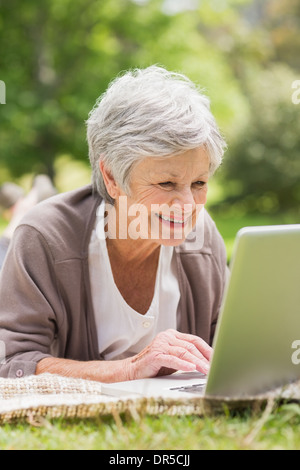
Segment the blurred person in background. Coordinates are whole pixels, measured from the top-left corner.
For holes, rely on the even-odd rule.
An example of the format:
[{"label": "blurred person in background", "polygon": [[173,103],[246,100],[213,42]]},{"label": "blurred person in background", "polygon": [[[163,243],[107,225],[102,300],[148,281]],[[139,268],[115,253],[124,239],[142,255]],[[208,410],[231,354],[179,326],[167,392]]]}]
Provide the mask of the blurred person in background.
[{"label": "blurred person in background", "polygon": [[[23,189],[19,186],[15,184],[10,182],[5,182],[0,188],[0,212],[3,218],[8,222],[14,217],[14,212],[17,207],[18,202],[24,197],[24,193]],[[0,270],[2,266],[9,246],[10,240],[10,236],[8,231],[6,235],[5,232],[0,238]]]},{"label": "blurred person in background", "polygon": [[9,222],[0,239],[0,270],[1,270],[15,230],[18,225],[27,212],[37,204],[42,201],[58,193],[57,192],[48,176],[44,175],[37,175],[33,181],[32,187],[28,194],[26,195],[23,189],[14,183],[8,182],[4,183],[0,188],[0,210],[4,219]]}]

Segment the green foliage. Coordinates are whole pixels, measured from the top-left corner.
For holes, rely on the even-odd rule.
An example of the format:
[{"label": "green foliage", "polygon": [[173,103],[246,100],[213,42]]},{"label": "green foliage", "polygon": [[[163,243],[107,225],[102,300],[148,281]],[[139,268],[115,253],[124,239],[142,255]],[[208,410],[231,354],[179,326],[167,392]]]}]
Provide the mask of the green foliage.
[{"label": "green foliage", "polygon": [[0,106],[0,183],[9,178],[15,179],[29,173],[45,172],[54,178],[56,174],[56,160],[65,155],[89,165],[85,131],[85,121],[97,98],[106,88],[111,79],[127,68],[144,67],[156,63],[184,73],[201,86],[210,98],[213,112],[229,145],[223,168],[217,176],[225,187],[224,196],[230,205],[236,199],[246,201],[250,210],[266,211],[299,207],[299,123],[300,107],[291,103],[291,83],[299,78],[299,3],[295,0],[202,0],[192,11],[184,9],[180,1],[156,0],[76,0],[48,0],[38,3],[34,0],[0,0],[0,31],[3,47],[0,57],[0,79],[6,83],[6,104]]},{"label": "green foliage", "polygon": [[[39,4],[32,0],[25,0],[20,3],[13,0],[9,2],[0,1],[1,10],[0,33],[5,39],[5,49],[0,58],[1,79],[7,84],[7,104],[1,108],[0,140],[1,144],[1,166],[9,168],[12,176],[19,176],[26,172],[46,171],[53,177],[55,158],[63,153],[71,154],[73,158],[87,160],[87,152],[84,122],[96,99],[105,89],[110,80],[123,70],[133,67],[144,67],[154,63],[159,63],[171,69],[183,71],[203,86],[212,97],[214,112],[227,129],[238,124],[235,111],[244,106],[239,87],[226,63],[226,59],[199,29],[201,24],[210,24],[213,16],[208,5],[201,7],[198,13],[186,12],[172,16],[162,12],[163,0],[150,0],[142,5],[129,0],[108,0],[104,2],[80,0],[73,2],[69,0],[47,0]],[[225,83],[227,90],[226,96],[222,90]],[[217,23],[223,19],[218,14]]]},{"label": "green foliage", "polygon": [[236,193],[228,191],[227,203],[243,200],[243,204],[247,203],[248,208],[253,211],[267,212],[300,207],[300,108],[293,104],[291,98],[294,75],[288,67],[281,64],[276,63],[256,74],[250,74],[244,84],[251,104],[251,116],[242,133],[243,138],[239,138],[229,151],[224,167],[223,178],[237,184],[231,188],[238,189]]}]

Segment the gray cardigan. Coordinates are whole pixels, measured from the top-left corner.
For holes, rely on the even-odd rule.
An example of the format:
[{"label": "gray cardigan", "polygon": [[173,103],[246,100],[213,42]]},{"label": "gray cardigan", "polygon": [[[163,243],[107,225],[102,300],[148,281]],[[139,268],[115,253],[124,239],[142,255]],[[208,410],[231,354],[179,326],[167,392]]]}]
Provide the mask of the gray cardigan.
[{"label": "gray cardigan", "polygon": [[[97,211],[101,198],[93,193],[90,185],[81,189],[59,195],[37,205],[23,220],[21,224],[16,230],[0,276],[0,343],[5,352],[5,360],[0,361],[0,377],[21,377],[35,373],[37,362],[46,357],[57,357],[81,361],[100,360],[93,309],[89,276],[88,249]],[[207,342],[211,344],[214,333],[226,279],[226,255],[224,243],[210,216],[205,212],[204,244],[198,247],[196,243],[184,243],[175,249],[178,269],[180,297],[177,313],[178,330],[200,336]]]}]

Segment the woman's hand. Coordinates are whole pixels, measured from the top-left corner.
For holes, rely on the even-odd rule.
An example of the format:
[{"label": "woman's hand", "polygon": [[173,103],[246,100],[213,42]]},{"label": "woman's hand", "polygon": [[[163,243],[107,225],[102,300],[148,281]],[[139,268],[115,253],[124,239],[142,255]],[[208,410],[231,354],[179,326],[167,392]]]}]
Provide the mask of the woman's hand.
[{"label": "woman's hand", "polygon": [[138,354],[132,357],[120,360],[104,361],[92,361],[84,362],[51,357],[47,357],[43,359],[37,364],[36,375],[44,373],[50,373],[65,376],[109,383],[152,377],[162,375],[171,374],[177,370],[188,371],[197,371],[207,374],[212,351],[211,347],[199,337],[193,335],[180,333],[175,330],[167,330],[158,334],[152,342],[143,350]]},{"label": "woman's hand", "polygon": [[158,334],[152,342],[143,350],[138,354],[128,359],[129,363],[128,375],[129,380],[132,380],[169,374],[177,370],[188,371],[198,371],[207,374],[209,369],[209,363],[213,349],[204,341],[200,338],[196,336],[188,334],[184,334],[170,329]]}]

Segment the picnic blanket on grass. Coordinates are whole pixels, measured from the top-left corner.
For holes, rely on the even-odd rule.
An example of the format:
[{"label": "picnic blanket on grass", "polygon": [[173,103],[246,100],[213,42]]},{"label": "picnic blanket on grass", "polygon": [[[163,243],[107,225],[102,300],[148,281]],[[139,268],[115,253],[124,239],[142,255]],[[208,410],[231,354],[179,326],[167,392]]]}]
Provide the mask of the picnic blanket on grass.
[{"label": "picnic blanket on grass", "polygon": [[122,397],[114,397],[103,394],[101,390],[101,383],[80,379],[68,378],[50,374],[43,374],[38,376],[33,376],[17,379],[0,379],[0,424],[8,423],[23,419],[33,421],[42,418],[88,418],[107,415],[117,416],[125,412],[129,413],[135,418],[145,414],[156,415],[166,414],[175,416],[190,415],[202,416],[208,414],[234,410],[241,410],[247,408],[259,409],[265,407],[271,400],[275,403],[286,402],[300,402],[300,381],[285,386],[260,395],[231,398],[226,397],[214,398],[199,396],[176,399],[157,396],[149,396],[145,397],[127,394]]}]

